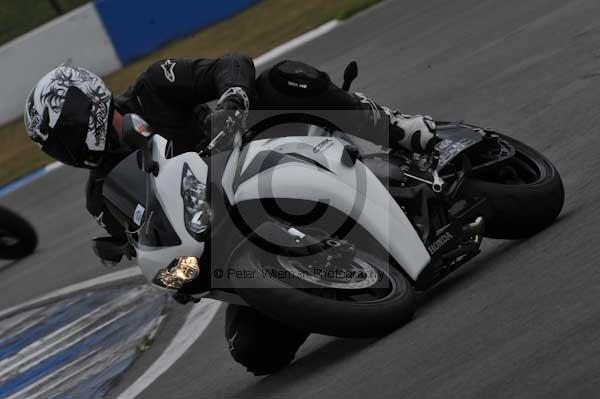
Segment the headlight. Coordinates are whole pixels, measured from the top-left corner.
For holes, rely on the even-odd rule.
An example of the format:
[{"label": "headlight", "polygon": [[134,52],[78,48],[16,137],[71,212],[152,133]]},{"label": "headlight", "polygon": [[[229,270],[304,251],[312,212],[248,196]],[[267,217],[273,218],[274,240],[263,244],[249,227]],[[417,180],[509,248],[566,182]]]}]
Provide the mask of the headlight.
[{"label": "headlight", "polygon": [[184,222],[187,230],[196,240],[201,241],[207,238],[209,233],[213,215],[212,209],[206,199],[206,185],[198,180],[194,175],[188,165],[184,163],[181,185],[181,192],[184,208]]},{"label": "headlight", "polygon": [[162,288],[170,290],[179,290],[183,285],[192,281],[198,277],[200,273],[200,268],[198,259],[194,257],[185,256],[183,257],[178,257],[174,260],[165,268],[158,271],[153,280],[154,284]]}]

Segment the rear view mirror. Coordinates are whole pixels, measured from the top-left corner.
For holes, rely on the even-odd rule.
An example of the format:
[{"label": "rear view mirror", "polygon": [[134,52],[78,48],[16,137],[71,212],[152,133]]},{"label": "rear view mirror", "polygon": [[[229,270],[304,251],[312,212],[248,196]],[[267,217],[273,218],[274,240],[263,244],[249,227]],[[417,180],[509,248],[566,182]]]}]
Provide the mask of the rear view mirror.
[{"label": "rear view mirror", "polygon": [[125,114],[122,120],[123,140],[132,150],[140,150],[138,153],[138,164],[141,169],[148,173],[152,173],[154,176],[158,176],[158,164],[152,160],[152,150],[151,145],[152,143],[150,139],[153,134],[149,124],[137,114]]},{"label": "rear view mirror", "polygon": [[151,136],[152,132],[149,124],[137,114],[125,114],[122,120],[123,140],[127,145],[133,149],[139,149],[143,147]]},{"label": "rear view mirror", "polygon": [[344,77],[342,88],[345,91],[349,91],[351,85],[354,80],[358,75],[358,67],[356,61],[353,61],[349,63],[345,69],[343,77]]}]

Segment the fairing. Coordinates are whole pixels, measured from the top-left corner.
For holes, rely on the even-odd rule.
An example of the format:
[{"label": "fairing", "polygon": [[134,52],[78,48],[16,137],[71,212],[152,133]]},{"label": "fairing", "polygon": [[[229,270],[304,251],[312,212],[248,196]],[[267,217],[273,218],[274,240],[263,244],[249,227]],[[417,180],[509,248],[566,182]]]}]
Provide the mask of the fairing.
[{"label": "fairing", "polygon": [[[184,212],[181,191],[181,181],[184,165],[187,165],[198,179],[205,182],[207,178],[208,167],[199,155],[193,152],[185,153],[169,159],[165,158],[167,141],[159,136],[153,136],[153,158],[159,165],[159,173],[156,177],[151,174],[146,174],[147,181],[150,185],[150,189],[158,203],[154,207],[160,207],[170,227],[179,239],[179,245],[147,245],[148,243],[157,244],[146,240],[140,240],[136,245],[137,261],[145,277],[151,281],[159,270],[169,264],[178,256],[194,256],[200,258],[204,252],[205,244],[194,239],[186,229],[183,218]],[[144,213],[139,228],[142,233],[153,217],[152,208],[149,204],[143,203]]]},{"label": "fairing", "polygon": [[[240,152],[238,148],[232,153],[222,181],[229,200],[233,204],[271,197],[280,199],[289,198],[325,203],[352,218],[375,238],[414,280],[430,261],[429,254],[407,217],[380,181],[362,162],[358,161],[352,166],[348,166],[341,162],[342,154],[346,143],[335,138],[311,137],[284,137],[276,139],[258,140],[250,143]],[[277,167],[272,167],[275,159]]]}]

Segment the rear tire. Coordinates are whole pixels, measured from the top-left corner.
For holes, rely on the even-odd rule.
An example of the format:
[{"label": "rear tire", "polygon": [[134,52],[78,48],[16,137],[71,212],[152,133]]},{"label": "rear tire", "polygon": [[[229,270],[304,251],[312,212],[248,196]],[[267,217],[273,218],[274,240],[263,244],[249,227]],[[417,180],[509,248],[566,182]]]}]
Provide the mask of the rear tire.
[{"label": "rear tire", "polygon": [[35,250],[38,241],[37,234],[29,222],[17,214],[8,209],[0,207],[0,258],[9,259],[17,259],[22,258],[30,254]]},{"label": "rear tire", "polygon": [[[252,249],[243,249],[241,255],[231,264],[243,265],[245,271],[249,270],[256,271],[252,278],[238,279],[231,279],[231,284],[239,295],[251,306],[281,322],[305,331],[341,337],[371,337],[384,335],[398,328],[412,318],[415,310],[415,298],[413,289],[402,273],[381,259],[361,251],[356,252],[361,260],[367,262],[376,269],[388,271],[386,275],[393,284],[389,295],[379,301],[362,303],[356,302],[347,302],[324,297],[291,287],[285,283],[262,273],[261,263]],[[268,261],[273,262],[274,256]]]},{"label": "rear tire", "polygon": [[552,224],[559,214],[563,206],[564,200],[564,189],[559,173],[551,162],[540,153],[517,140],[501,135],[502,139],[514,146],[516,150],[515,162],[521,162],[530,174],[537,170],[537,177],[528,179],[528,181],[517,184],[507,184],[502,182],[471,178],[466,180],[461,190],[464,196],[487,197],[489,206],[485,215],[485,236],[500,239],[522,239],[537,233]]}]

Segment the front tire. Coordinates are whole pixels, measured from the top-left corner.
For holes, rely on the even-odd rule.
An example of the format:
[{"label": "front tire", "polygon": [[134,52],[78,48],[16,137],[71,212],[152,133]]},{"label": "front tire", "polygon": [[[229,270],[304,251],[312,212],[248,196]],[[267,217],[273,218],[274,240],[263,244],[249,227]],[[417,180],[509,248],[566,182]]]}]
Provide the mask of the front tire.
[{"label": "front tire", "polygon": [[539,152],[519,141],[500,134],[501,138],[515,147],[516,153],[513,159],[503,168],[476,178],[468,178],[461,189],[464,196],[487,197],[489,205],[485,215],[485,235],[491,238],[504,239],[519,239],[526,238],[535,234],[551,225],[560,213],[564,202],[564,189],[559,173],[551,162]]},{"label": "front tire", "polygon": [[371,337],[384,335],[398,328],[410,320],[415,310],[415,298],[413,289],[403,274],[384,260],[359,250],[355,255],[389,279],[390,287],[380,289],[390,291],[379,300],[351,302],[337,298],[350,293],[335,288],[317,289],[300,289],[292,287],[285,282],[264,274],[265,262],[272,265],[276,256],[259,256],[251,248],[244,249],[233,265],[244,265],[245,270],[256,271],[250,279],[232,279],[231,284],[242,298],[251,306],[284,323],[302,330],[328,335],[343,337]]},{"label": "front tire", "polygon": [[17,259],[22,258],[30,254],[35,250],[38,241],[37,234],[29,222],[17,214],[8,209],[0,207],[0,258],[9,259]]}]

